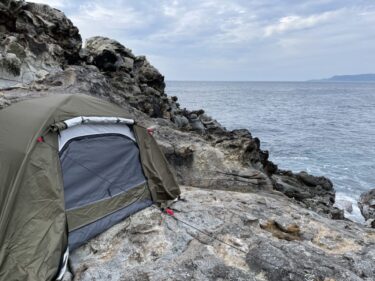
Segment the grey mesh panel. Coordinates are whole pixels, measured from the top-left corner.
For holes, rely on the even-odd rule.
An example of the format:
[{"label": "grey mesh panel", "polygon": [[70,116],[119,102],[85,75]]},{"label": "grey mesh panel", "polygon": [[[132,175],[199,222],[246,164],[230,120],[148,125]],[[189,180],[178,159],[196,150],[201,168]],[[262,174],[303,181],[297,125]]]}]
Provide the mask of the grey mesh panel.
[{"label": "grey mesh panel", "polygon": [[86,136],[69,141],[62,150],[60,157],[63,175],[65,199],[65,206],[67,210],[96,202],[96,201],[106,199],[146,182],[142,169],[139,156],[139,150],[134,141],[122,135],[110,134],[101,135]]},{"label": "grey mesh panel", "polygon": [[79,229],[73,231],[69,233],[69,247],[71,251],[86,243],[90,239],[103,232],[112,226],[118,223],[127,217],[143,209],[152,205],[152,201],[148,199],[142,200],[137,201],[129,206],[122,209],[97,221],[87,225]]}]

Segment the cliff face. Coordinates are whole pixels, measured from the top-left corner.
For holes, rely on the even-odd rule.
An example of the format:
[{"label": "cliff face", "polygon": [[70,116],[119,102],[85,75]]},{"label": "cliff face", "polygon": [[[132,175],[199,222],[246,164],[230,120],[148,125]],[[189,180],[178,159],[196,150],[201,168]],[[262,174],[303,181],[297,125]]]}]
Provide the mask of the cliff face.
[{"label": "cliff face", "polygon": [[0,1],[0,45],[1,51],[0,56],[1,78],[8,78],[7,85],[13,85],[15,81],[24,82],[29,82],[36,79],[42,78],[47,74],[53,72],[61,71],[64,66],[69,64],[76,63],[79,57],[78,53],[81,47],[81,38],[77,29],[63,13],[46,5],[37,5],[20,1],[8,1]]},{"label": "cliff face", "polygon": [[[59,11],[44,5],[2,0],[0,4],[0,78],[0,109],[20,100],[41,96],[67,93],[92,95],[115,102],[129,112],[129,116],[149,127],[156,127],[155,136],[176,174],[181,184],[205,189],[186,188],[184,192],[189,201],[174,206],[181,218],[243,250],[235,250],[182,225],[169,218],[165,218],[155,209],[145,210],[105,233],[72,254],[72,265],[76,280],[124,280],[190,280],[194,278],[199,280],[332,280],[370,280],[375,274],[367,261],[373,259],[374,233],[348,221],[333,221],[328,218],[343,219],[343,212],[333,207],[335,195],[332,183],[324,177],[315,177],[303,172],[295,174],[289,171],[280,171],[277,166],[268,160],[268,152],[260,149],[260,139],[254,138],[248,130],[227,131],[215,120],[205,114],[203,110],[192,111],[180,108],[177,97],[170,97],[165,92],[164,77],[142,56],[135,56],[130,49],[109,38],[95,37],[88,39],[84,50],[77,28]],[[166,275],[154,275],[161,267]],[[304,279],[297,277],[304,273],[311,274]],[[262,260],[272,260],[271,266]]]}]

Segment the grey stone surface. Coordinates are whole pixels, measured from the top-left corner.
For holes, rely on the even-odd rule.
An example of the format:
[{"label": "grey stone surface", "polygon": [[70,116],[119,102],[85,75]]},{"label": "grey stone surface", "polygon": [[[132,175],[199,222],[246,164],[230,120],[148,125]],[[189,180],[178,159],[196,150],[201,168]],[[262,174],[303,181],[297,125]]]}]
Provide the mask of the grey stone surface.
[{"label": "grey stone surface", "polygon": [[[362,214],[366,220],[375,220],[375,189],[371,189],[373,190],[370,190],[361,194],[358,204]],[[374,223],[370,222],[371,225]]]},{"label": "grey stone surface", "polygon": [[[110,229],[73,253],[71,258],[76,280],[272,280],[374,280],[375,272],[373,265],[375,261],[375,231],[347,221],[333,221],[303,208],[280,193],[275,192],[243,193],[182,187],[182,197],[187,201],[179,201],[171,206],[178,221],[153,207],[144,210]],[[181,222],[185,222],[204,231],[206,235]],[[271,223],[279,226],[279,228],[266,227]],[[292,214],[299,214],[298,219]],[[286,234],[291,235],[288,239]]]},{"label": "grey stone surface", "polygon": [[66,16],[60,11],[52,8],[46,5],[37,4],[20,1],[0,1],[0,30],[2,30],[0,38],[0,78],[5,78],[8,80],[0,79],[0,85],[11,86],[21,82],[25,83],[45,77],[48,73],[61,71],[64,66],[68,64],[76,63],[81,45],[81,39],[78,30]]}]

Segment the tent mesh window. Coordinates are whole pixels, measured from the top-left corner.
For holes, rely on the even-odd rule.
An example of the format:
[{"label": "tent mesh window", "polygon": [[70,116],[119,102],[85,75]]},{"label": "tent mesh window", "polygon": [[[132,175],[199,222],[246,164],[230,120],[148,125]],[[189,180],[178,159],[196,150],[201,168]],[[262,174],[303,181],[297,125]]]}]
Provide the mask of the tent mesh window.
[{"label": "tent mesh window", "polygon": [[[78,212],[82,209],[83,217],[87,211],[87,207],[108,202],[109,210],[111,199],[129,194],[135,189],[143,185],[146,190],[146,179],[143,172],[140,160],[139,148],[133,140],[126,136],[119,134],[102,134],[77,137],[69,140],[60,151],[60,158],[64,185],[65,207],[68,214],[68,223],[69,221],[69,212]],[[127,204],[114,212],[110,211],[106,214],[82,226],[77,229],[73,229],[69,235],[69,240],[70,248],[75,248],[81,245],[96,235],[128,216],[152,204],[149,198],[136,199]]]}]

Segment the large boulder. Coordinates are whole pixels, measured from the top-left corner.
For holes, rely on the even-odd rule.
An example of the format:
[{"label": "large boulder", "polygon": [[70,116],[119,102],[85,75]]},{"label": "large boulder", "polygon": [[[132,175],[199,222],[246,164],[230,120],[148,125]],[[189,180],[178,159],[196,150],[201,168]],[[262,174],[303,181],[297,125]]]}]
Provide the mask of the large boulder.
[{"label": "large boulder", "polygon": [[361,212],[364,217],[368,222],[368,224],[374,228],[375,228],[375,189],[372,189],[372,190],[362,193],[359,199],[358,204],[359,207]]},{"label": "large boulder", "polygon": [[295,174],[290,171],[279,170],[271,176],[274,182],[275,189],[298,201],[299,203],[307,208],[312,209],[318,212],[329,216],[334,219],[344,219],[344,211],[334,207],[335,199],[335,191],[332,182],[328,179],[324,177],[318,177],[311,175],[304,171]]},{"label": "large boulder", "polygon": [[97,66],[100,70],[108,72],[113,72],[123,70],[126,72],[132,72],[134,65],[134,61],[135,57],[130,49],[125,47],[115,40],[99,36],[95,36],[97,37],[92,37],[86,40],[85,48],[83,51],[84,56],[86,56],[86,60],[91,63]]},{"label": "large boulder", "polygon": [[115,40],[99,36],[87,39],[85,47],[80,54],[86,63],[94,65],[105,74],[118,95],[122,95],[128,103],[152,117],[164,118],[170,120],[172,119],[174,115],[179,113],[179,107],[174,100],[168,98],[165,93],[165,86],[164,77],[156,68],[152,66],[144,56],[135,56],[132,51]]},{"label": "large boulder", "polygon": [[81,37],[78,30],[66,16],[60,11],[45,5],[20,1],[2,0],[0,3],[0,78],[0,86],[10,86],[22,82],[26,83],[38,79],[45,77],[48,73],[60,71],[66,65],[78,62],[81,45]]}]

